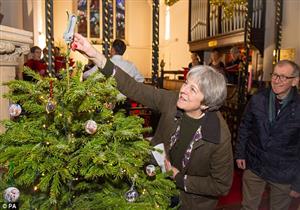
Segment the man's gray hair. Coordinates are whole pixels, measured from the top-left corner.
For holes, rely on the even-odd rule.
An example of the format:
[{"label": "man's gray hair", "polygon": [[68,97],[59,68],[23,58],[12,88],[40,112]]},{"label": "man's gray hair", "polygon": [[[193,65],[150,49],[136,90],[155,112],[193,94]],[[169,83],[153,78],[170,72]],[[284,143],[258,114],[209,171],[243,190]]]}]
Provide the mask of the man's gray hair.
[{"label": "man's gray hair", "polygon": [[298,65],[294,62],[290,60],[281,60],[274,66],[277,67],[277,66],[280,67],[288,65],[292,67],[293,71],[293,76],[298,77],[300,76],[300,70],[299,65]]},{"label": "man's gray hair", "polygon": [[227,91],[226,80],[224,76],[213,68],[209,66],[205,65],[194,66],[188,73],[187,76],[188,79],[193,79],[197,84],[199,89],[203,94],[204,96],[203,105],[209,106],[208,107],[207,111],[213,111],[219,109],[223,104],[226,99],[227,95]]}]

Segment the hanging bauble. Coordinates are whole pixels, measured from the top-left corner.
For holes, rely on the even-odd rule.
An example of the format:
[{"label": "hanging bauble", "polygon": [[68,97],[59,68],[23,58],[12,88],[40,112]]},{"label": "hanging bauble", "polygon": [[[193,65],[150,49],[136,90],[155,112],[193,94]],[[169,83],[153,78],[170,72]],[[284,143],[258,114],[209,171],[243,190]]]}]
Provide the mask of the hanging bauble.
[{"label": "hanging bauble", "polygon": [[20,195],[20,191],[16,188],[14,187],[10,187],[5,190],[3,195],[5,200],[8,202],[9,202],[13,203],[17,201]]},{"label": "hanging bauble", "polygon": [[21,106],[18,104],[11,104],[9,108],[9,112],[10,116],[15,117],[19,116],[21,114],[22,110]]},{"label": "hanging bauble", "polygon": [[155,172],[156,169],[154,165],[150,164],[151,165],[147,165],[145,170],[147,175],[150,177],[152,177],[156,175],[156,170]]},{"label": "hanging bauble", "polygon": [[94,134],[97,130],[97,124],[96,122],[92,120],[88,120],[85,125],[85,131],[89,134]]},{"label": "hanging bauble", "polygon": [[130,190],[128,190],[125,194],[125,199],[129,202],[135,202],[137,199],[139,195],[138,192],[133,188],[135,187],[131,187]]},{"label": "hanging bauble", "polygon": [[46,112],[49,113],[50,113],[54,111],[56,107],[56,103],[53,99],[49,99],[46,105]]}]

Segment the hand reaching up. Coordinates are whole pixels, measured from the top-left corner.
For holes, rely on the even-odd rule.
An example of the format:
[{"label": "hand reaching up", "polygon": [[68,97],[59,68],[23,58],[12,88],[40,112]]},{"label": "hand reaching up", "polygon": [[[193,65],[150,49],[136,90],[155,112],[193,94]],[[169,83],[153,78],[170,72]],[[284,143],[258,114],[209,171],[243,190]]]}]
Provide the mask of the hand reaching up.
[{"label": "hand reaching up", "polygon": [[74,34],[74,39],[71,45],[72,50],[76,50],[82,54],[83,54],[89,59],[93,61],[98,67],[103,68],[106,62],[106,60],[105,56],[92,46],[91,44],[86,38],[81,35],[77,33]]}]

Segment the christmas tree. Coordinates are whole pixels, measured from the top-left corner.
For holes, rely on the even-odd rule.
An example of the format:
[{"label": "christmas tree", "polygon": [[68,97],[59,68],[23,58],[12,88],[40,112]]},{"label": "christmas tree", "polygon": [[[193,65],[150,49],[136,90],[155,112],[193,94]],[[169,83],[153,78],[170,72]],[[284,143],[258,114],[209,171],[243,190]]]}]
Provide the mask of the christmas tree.
[{"label": "christmas tree", "polygon": [[[136,116],[127,116],[122,112],[113,113],[110,105],[117,102],[116,96],[119,92],[115,88],[116,84],[113,78],[106,78],[100,73],[95,73],[82,82],[82,67],[78,62],[71,76],[69,71],[64,71],[59,79],[52,77],[43,78],[30,69],[25,68],[24,73],[32,77],[33,81],[14,80],[7,83],[10,92],[4,96],[13,102],[9,109],[12,119],[3,121],[6,132],[0,135],[0,166],[7,168],[5,172],[0,172],[1,190],[2,192],[9,187],[14,187],[20,190],[19,209],[121,209],[168,209],[171,197],[175,192],[175,186],[173,182],[166,178],[167,174],[161,173],[160,168],[149,164],[152,148],[147,140],[143,139],[143,133],[150,129],[142,127],[143,119]],[[146,165],[148,170],[155,170],[150,174],[145,171]]]}]

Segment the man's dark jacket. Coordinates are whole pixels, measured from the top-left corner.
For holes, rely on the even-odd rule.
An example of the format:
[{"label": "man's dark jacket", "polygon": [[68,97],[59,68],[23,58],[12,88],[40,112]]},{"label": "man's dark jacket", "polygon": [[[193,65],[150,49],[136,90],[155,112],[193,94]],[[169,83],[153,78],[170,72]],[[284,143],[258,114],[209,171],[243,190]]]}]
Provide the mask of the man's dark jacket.
[{"label": "man's dark jacket", "polygon": [[247,168],[257,175],[268,181],[285,184],[291,184],[291,188],[300,193],[300,96],[296,88],[292,88],[292,99],[280,112],[273,123],[270,123],[269,118],[269,97],[271,89],[267,89],[253,96],[249,102],[246,108],[240,125],[238,141],[236,148],[236,159],[245,159]]}]

